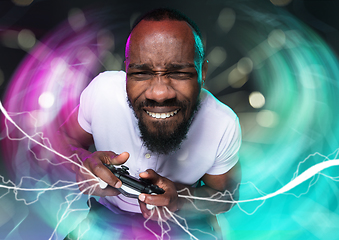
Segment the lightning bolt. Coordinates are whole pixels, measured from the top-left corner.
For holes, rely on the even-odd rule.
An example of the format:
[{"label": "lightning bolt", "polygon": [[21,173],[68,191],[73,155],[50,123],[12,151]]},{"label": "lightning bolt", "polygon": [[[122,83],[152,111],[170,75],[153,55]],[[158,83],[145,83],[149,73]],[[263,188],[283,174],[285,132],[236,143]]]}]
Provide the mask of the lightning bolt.
[{"label": "lightning bolt", "polygon": [[[21,138],[9,138],[15,140],[22,140],[27,138],[45,149],[49,151],[71,163],[77,166],[83,171],[93,177],[95,179],[90,179],[79,182],[74,182],[64,181],[60,180],[55,183],[51,185],[44,181],[36,179],[29,177],[38,182],[44,183],[48,187],[44,188],[22,188],[20,187],[23,181],[27,177],[23,177],[18,185],[16,185],[10,180],[6,182],[1,175],[2,182],[6,184],[10,184],[10,186],[1,184],[0,187],[9,190],[4,195],[0,196],[0,198],[9,193],[11,189],[15,194],[15,199],[18,201],[24,201],[26,205],[28,205],[38,201],[40,195],[47,191],[51,191],[67,189],[74,190],[78,188],[71,188],[73,187],[91,182],[96,181],[96,183],[86,188],[78,194],[70,201],[67,200],[72,194],[66,196],[66,201],[67,205],[66,209],[59,220],[51,235],[50,240],[54,236],[61,222],[68,216],[70,212],[74,212],[70,208],[73,203],[81,197],[84,192],[88,191],[90,196],[94,191],[95,187],[99,185],[99,183],[96,176],[86,168],[82,165],[78,163],[71,160],[72,157],[75,157],[80,160],[76,154],[74,154],[69,157],[64,156],[50,147],[47,146],[34,139],[35,136],[40,136],[43,141],[46,140],[41,133],[37,133],[32,136],[29,135],[15,123],[6,110],[3,106],[0,100],[0,109],[8,121],[9,121],[25,136]],[[18,191],[22,191],[39,192],[38,196],[35,201],[28,202],[24,199],[17,198]],[[7,136],[9,136],[8,128],[5,122]],[[61,183],[65,185],[56,187]],[[62,210],[60,205],[59,212]],[[76,211],[80,211],[83,209],[78,209]],[[31,151],[33,154],[35,153]]]},{"label": "lightning bolt", "polygon": [[[50,147],[34,139],[35,136],[38,136],[50,145],[48,139],[44,139],[42,134],[38,133],[30,136],[16,124],[5,109],[0,100],[0,109],[8,121],[9,121],[25,136],[21,138],[12,138],[12,140],[21,140],[27,138],[42,147],[58,156],[75,165],[94,178],[78,182],[64,181],[60,180],[51,185],[45,181],[32,178],[30,179],[43,184],[47,187],[39,188],[27,188],[21,187],[23,182],[28,177],[23,177],[18,185],[16,185],[11,181],[6,182],[2,176],[1,177],[2,185],[1,183],[0,188],[7,189],[7,193],[3,194],[0,198],[7,194],[11,189],[15,194],[15,199],[18,201],[23,201],[28,205],[38,201],[40,195],[47,191],[51,191],[67,189],[76,190],[79,185],[96,181],[96,183],[87,187],[79,193],[75,194],[70,194],[66,196],[66,208],[58,219],[58,221],[49,239],[53,238],[62,221],[66,219],[69,214],[76,211],[89,210],[87,209],[71,209],[72,204],[79,199],[85,192],[89,192],[88,196],[91,196],[95,188],[99,183],[96,176],[81,164],[77,163],[70,159],[73,157],[79,157],[75,154],[68,157],[61,154]],[[300,164],[306,161],[310,156],[314,156],[315,154],[311,155],[303,161],[299,163],[298,168],[294,175],[294,178],[284,186],[272,193],[266,194],[256,188],[257,190],[263,196],[256,198],[235,201],[232,197],[233,194],[228,191],[222,193],[218,192],[210,197],[198,197],[190,194],[186,195],[179,194],[185,191],[189,191],[187,188],[177,192],[179,193],[178,197],[188,199],[198,211],[210,211],[207,209],[200,209],[194,204],[193,200],[206,201],[233,204],[238,204],[250,202],[263,201],[252,214],[263,204],[265,200],[269,199],[281,194],[285,194],[292,189],[324,170],[331,167],[339,165],[339,159],[334,159],[332,160],[318,153],[315,153],[325,158],[326,161],[313,165],[298,176]],[[159,217],[158,224],[162,230],[160,237],[146,225],[156,211],[160,217],[160,209],[157,207],[152,210],[151,216],[144,221],[144,227],[157,237],[157,239],[164,239],[165,235],[169,238],[170,225],[165,221],[168,219],[180,227],[185,233],[189,235],[191,239],[198,239],[190,231],[195,230],[211,235],[198,229],[190,229],[187,224],[186,220],[178,215],[170,211],[165,206],[163,209],[163,215],[166,218]],[[20,199],[17,195],[18,191],[35,192],[39,192],[38,196],[34,201],[28,202],[24,199]],[[331,179],[337,182],[339,177],[332,177],[322,174],[322,175]],[[90,227],[90,226],[78,236],[81,238],[81,235],[86,233]],[[230,196],[230,200],[223,200],[222,197],[226,196]],[[8,127],[6,127],[7,132],[7,136],[9,136]],[[59,209],[58,214],[61,212],[62,204]],[[183,221],[183,225],[178,221]]]},{"label": "lightning bolt", "polygon": [[[257,198],[248,199],[236,201],[232,199],[232,194],[228,190],[223,193],[219,192],[208,198],[204,197],[199,197],[191,195],[188,188],[183,189],[177,193],[180,193],[186,191],[190,194],[186,195],[178,195],[178,197],[185,198],[189,200],[194,206],[197,210],[202,211],[209,211],[211,214],[216,215],[207,209],[200,209],[196,206],[192,200],[206,201],[222,203],[231,204],[238,204],[239,208],[248,215],[252,215],[266,200],[274,197],[281,194],[291,194],[296,197],[301,197],[288,192],[317,174],[320,174],[324,176],[329,178],[334,181],[339,181],[339,177],[332,177],[325,174],[321,174],[321,171],[330,167],[339,166],[339,159],[331,159],[319,153],[314,153],[316,154],[311,154],[303,161],[299,163],[298,168],[294,175],[294,178],[284,186],[272,193],[268,194],[263,193],[261,190],[254,186],[256,189],[262,196]],[[299,169],[300,165],[306,161],[309,157],[319,155],[326,159],[326,161],[316,164],[312,166],[297,176]],[[255,202],[258,201],[263,201],[252,213],[248,213],[240,207],[241,203]],[[224,200],[219,198],[225,197],[227,194],[232,200]],[[309,185],[307,192],[312,185]],[[240,185],[239,183],[237,189]]]}]

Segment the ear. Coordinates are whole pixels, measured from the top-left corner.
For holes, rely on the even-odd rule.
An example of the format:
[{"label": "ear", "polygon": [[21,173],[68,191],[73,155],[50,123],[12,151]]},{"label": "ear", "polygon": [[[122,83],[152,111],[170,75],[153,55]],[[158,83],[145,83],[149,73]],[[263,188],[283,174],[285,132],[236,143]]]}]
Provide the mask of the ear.
[{"label": "ear", "polygon": [[203,62],[202,69],[202,86],[204,86],[206,78],[206,76],[208,68],[208,60],[206,60]]}]

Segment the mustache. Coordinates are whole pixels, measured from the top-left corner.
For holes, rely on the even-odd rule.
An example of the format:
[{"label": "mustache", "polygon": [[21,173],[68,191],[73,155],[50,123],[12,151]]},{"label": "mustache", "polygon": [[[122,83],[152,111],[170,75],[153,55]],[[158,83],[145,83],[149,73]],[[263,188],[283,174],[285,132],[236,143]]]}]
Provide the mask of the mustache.
[{"label": "mustache", "polygon": [[137,108],[139,109],[145,107],[172,107],[172,106],[184,108],[190,105],[190,101],[179,101],[176,99],[170,99],[163,101],[165,102],[159,103],[155,101],[150,99],[146,99],[138,104]]}]

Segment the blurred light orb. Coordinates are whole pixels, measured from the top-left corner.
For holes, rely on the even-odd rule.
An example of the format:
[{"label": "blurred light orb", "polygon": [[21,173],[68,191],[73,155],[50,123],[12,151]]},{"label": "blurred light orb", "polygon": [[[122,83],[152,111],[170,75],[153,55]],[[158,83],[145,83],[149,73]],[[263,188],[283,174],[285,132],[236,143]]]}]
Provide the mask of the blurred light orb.
[{"label": "blurred light orb", "polygon": [[20,31],[17,37],[18,39],[18,43],[21,48],[25,50],[27,49],[31,49],[35,44],[36,42],[36,38],[33,32],[27,29],[24,29]]},{"label": "blurred light orb", "polygon": [[237,64],[237,68],[239,72],[245,75],[246,74],[250,74],[248,73],[252,72],[253,68],[253,62],[250,58],[246,57],[245,57],[241,59],[240,59],[238,63]]},{"label": "blurred light orb", "polygon": [[30,116],[28,119],[27,123],[31,125],[32,128],[38,128],[42,127],[47,124],[51,120],[52,116],[49,112],[50,111],[39,110],[35,110],[30,112]]},{"label": "blurred light orb", "polygon": [[17,43],[18,37],[18,32],[13,30],[8,30],[4,32],[1,37],[1,41],[4,46],[10,48],[18,48],[18,41]]},{"label": "blurred light orb", "polygon": [[256,120],[259,125],[263,127],[272,128],[276,126],[278,124],[279,120],[278,116],[275,112],[268,110],[261,110],[261,111],[257,113]]},{"label": "blurred light orb", "polygon": [[209,64],[214,66],[218,66],[226,60],[227,56],[227,54],[224,48],[222,47],[218,47],[218,46],[214,48],[213,49],[209,54],[208,56]]},{"label": "blurred light orb", "polygon": [[248,75],[243,73],[239,71],[237,67],[236,67],[229,73],[228,78],[228,82],[231,87],[236,88],[240,88],[246,83],[248,79]]},{"label": "blurred light orb", "polygon": [[253,92],[249,95],[249,102],[252,107],[258,109],[258,108],[262,108],[265,104],[265,98],[262,93],[261,93],[257,91]]},{"label": "blurred light orb", "polygon": [[45,92],[40,95],[38,100],[39,104],[42,108],[48,109],[48,108],[52,107],[55,101],[55,99],[54,95],[50,92]]},{"label": "blurred light orb", "polygon": [[284,32],[280,29],[274,29],[269,35],[267,40],[269,45],[273,48],[279,49],[282,48],[286,41],[286,36]]},{"label": "blurred light orb", "polygon": [[82,29],[86,24],[86,19],[84,14],[82,10],[77,8],[74,8],[70,10],[68,14],[68,21],[70,25],[74,31],[78,31]]},{"label": "blurred light orb", "polygon": [[227,32],[232,28],[234,24],[236,19],[236,15],[234,10],[229,8],[224,8],[219,14],[219,16],[217,21],[220,28],[225,32]]},{"label": "blurred light orb", "polygon": [[101,50],[102,49],[114,50],[115,46],[115,44],[114,35],[110,31],[103,29],[98,32],[97,37],[98,46]]},{"label": "blurred light orb", "polygon": [[120,70],[123,66],[123,61],[124,61],[120,56],[119,54],[113,54],[109,51],[105,51],[103,54],[103,66],[104,66],[106,70]]},{"label": "blurred light orb", "polygon": [[274,5],[279,6],[285,6],[292,2],[292,0],[270,0]]},{"label": "blurred light orb", "polygon": [[30,5],[33,1],[34,0],[12,0],[13,3],[18,6],[26,6]]},{"label": "blurred light orb", "polygon": [[55,57],[57,58],[52,59],[50,63],[50,68],[53,73],[59,75],[65,74],[69,68],[68,64],[67,64],[66,60],[65,60],[60,57]]},{"label": "blurred light orb", "polygon": [[95,56],[96,55],[92,52],[90,48],[86,47],[82,47],[77,51],[76,55],[77,59],[83,64],[89,64],[92,59],[97,57]]}]

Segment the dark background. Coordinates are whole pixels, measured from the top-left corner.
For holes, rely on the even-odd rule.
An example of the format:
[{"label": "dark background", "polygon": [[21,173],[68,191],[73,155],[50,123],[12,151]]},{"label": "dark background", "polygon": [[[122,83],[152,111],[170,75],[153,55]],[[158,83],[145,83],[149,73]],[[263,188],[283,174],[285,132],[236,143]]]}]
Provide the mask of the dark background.
[{"label": "dark background", "polygon": [[[142,13],[155,7],[166,6],[176,8],[183,11],[197,23],[204,35],[214,30],[215,21],[220,10],[220,5],[232,6],[238,6],[242,4],[254,8],[266,8],[270,11],[275,11],[278,9],[283,9],[291,13],[318,33],[333,49],[337,53],[339,53],[339,21],[338,17],[339,1],[335,0],[292,0],[287,6],[275,6],[268,0],[248,0],[228,1],[214,0],[210,1],[206,0],[184,1],[135,1],[99,0],[95,1],[87,0],[36,0],[27,6],[18,6],[11,1],[0,1],[0,34],[9,29],[15,30],[28,29],[34,33],[37,39],[40,39],[66,19],[71,8],[79,8],[83,10],[95,8],[102,10],[107,19],[101,19],[114,26],[121,33],[118,40],[117,45],[116,52],[122,55],[124,42],[129,31],[130,21],[130,17],[136,13]],[[9,48],[0,44],[0,68],[3,73],[3,82],[0,87],[0,92],[1,96],[5,92],[6,86],[16,68],[27,53],[21,49]],[[217,44],[217,40],[212,37],[207,39],[206,44],[206,52],[208,53],[211,48]]]},{"label": "dark background", "polygon": [[[279,0],[272,1],[266,0],[223,0],[168,1],[96,0],[33,0],[14,0],[12,1],[0,1],[0,40],[4,39],[7,32],[11,30],[18,31],[25,29],[32,31],[38,41],[42,39],[60,25],[66,21],[71,9],[80,9],[86,12],[95,9],[97,18],[106,28],[115,33],[115,47],[114,52],[124,58],[124,45],[130,29],[131,19],[151,9],[158,7],[171,7],[182,11],[195,21],[200,28],[206,44],[206,56],[216,46],[222,46],[227,38],[221,32],[216,23],[219,12],[225,7],[237,9],[247,8],[274,14],[285,12],[289,13],[314,30],[319,36],[323,38],[338,57],[339,51],[339,20],[338,15],[339,1],[335,0],[280,0],[280,2],[288,2],[288,4],[278,5],[271,2],[279,3]],[[27,55],[26,51],[17,46],[8,47],[0,41],[0,97],[3,98],[11,78],[22,61]],[[217,74],[229,67],[244,54],[233,45],[236,39],[226,43],[227,59],[213,74]],[[240,90],[250,92],[256,88],[249,80]],[[216,97],[237,91],[240,89],[228,88],[216,94]],[[226,102],[231,108],[235,109],[235,102]]]},{"label": "dark background", "polygon": [[[338,15],[339,1],[335,0],[291,0],[288,5],[281,6],[275,5],[270,0],[245,0],[223,1],[219,0],[171,1],[165,1],[97,0],[36,0],[26,6],[20,6],[13,2],[24,2],[26,1],[0,1],[0,40],[2,40],[8,30],[19,31],[26,28],[33,32],[37,40],[41,40],[67,19],[70,9],[78,8],[86,12],[96,9],[96,17],[110,30],[115,33],[115,47],[114,52],[123,58],[125,42],[129,32],[131,19],[136,15],[157,7],[169,6],[182,11],[195,21],[200,28],[206,41],[206,55],[216,46],[224,45],[224,35],[216,25],[217,18],[221,9],[225,7],[240,9],[245,6],[254,11],[258,10],[275,14],[282,12],[287,12],[314,30],[322,38],[326,41],[338,57],[339,51],[339,19]],[[0,95],[1,99],[6,93],[6,89],[13,75],[23,59],[27,56],[27,52],[18,47],[7,47],[0,41]],[[213,73],[216,74],[229,67],[244,54],[230,44],[226,49],[228,56],[227,61]],[[242,87],[241,91],[250,92],[256,88],[250,81]],[[0,160],[0,172],[5,179],[9,176]],[[29,231],[29,226],[36,223],[33,221],[22,225],[22,232]],[[229,88],[220,93],[220,96],[240,90]],[[233,102],[227,103],[233,108]]]}]

